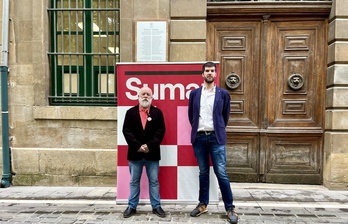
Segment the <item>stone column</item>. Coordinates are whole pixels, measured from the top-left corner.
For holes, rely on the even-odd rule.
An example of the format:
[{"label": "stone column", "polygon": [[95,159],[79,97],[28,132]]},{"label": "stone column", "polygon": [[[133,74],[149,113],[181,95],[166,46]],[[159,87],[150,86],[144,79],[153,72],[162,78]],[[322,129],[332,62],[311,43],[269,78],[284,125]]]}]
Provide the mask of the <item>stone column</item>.
[{"label": "stone column", "polygon": [[323,180],[325,186],[331,189],[348,189],[348,28],[348,0],[333,0],[332,10],[329,19],[328,48],[328,59],[327,82],[325,129],[326,127],[325,137],[324,156],[323,160],[324,164]]}]

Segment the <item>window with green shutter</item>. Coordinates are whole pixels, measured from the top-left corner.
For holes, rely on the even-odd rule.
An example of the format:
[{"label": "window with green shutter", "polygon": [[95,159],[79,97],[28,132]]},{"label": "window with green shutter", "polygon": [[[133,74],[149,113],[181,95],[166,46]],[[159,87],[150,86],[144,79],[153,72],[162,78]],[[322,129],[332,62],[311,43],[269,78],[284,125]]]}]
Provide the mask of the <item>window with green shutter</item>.
[{"label": "window with green shutter", "polygon": [[51,0],[51,6],[48,10],[50,18],[51,36],[51,48],[49,52],[51,75],[51,92],[49,98],[50,105],[78,105],[105,106],[116,106],[117,100],[115,65],[119,61],[120,57],[119,46],[120,48],[120,17],[119,0]]}]

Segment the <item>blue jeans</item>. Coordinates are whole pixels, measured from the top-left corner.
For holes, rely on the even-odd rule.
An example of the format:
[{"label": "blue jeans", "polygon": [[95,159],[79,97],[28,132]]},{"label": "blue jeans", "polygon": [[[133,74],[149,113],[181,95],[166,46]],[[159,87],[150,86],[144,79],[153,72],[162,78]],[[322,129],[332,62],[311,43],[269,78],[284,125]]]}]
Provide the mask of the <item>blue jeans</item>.
[{"label": "blue jeans", "polygon": [[193,144],[194,153],[198,163],[199,167],[199,202],[208,205],[209,203],[209,183],[210,179],[209,175],[210,171],[209,156],[210,155],[213,166],[214,172],[217,178],[225,208],[226,211],[231,208],[235,207],[233,204],[233,196],[231,188],[229,179],[226,172],[226,150],[225,145],[218,144],[216,137],[214,133],[208,135],[197,133],[195,141]]},{"label": "blue jeans", "polygon": [[149,189],[150,201],[152,208],[158,208],[160,205],[159,180],[158,182],[159,166],[159,161],[150,161],[145,159],[137,161],[129,161],[129,170],[131,175],[130,188],[130,194],[128,202],[128,206],[135,210],[139,202],[140,188],[140,181],[144,165],[145,165],[146,171],[148,177],[149,185]]}]

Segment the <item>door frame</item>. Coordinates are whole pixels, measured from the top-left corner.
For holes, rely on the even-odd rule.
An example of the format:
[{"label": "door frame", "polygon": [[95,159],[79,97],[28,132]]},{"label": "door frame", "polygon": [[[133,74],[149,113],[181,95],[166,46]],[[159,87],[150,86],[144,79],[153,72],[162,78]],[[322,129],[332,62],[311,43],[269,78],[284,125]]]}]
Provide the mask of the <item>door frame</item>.
[{"label": "door frame", "polygon": [[[294,20],[298,21],[299,19],[308,20],[327,20],[330,14],[332,2],[242,2],[207,2],[207,28],[208,32],[207,37],[207,60],[215,60],[213,45],[208,43],[212,39],[211,35],[213,35],[210,29],[209,23],[239,21],[257,21],[261,23],[261,34],[260,50],[261,54],[260,59],[261,86],[265,86],[265,75],[267,71],[267,67],[266,64],[269,59],[268,57],[267,48],[269,39],[268,35],[269,23],[269,17],[276,21],[277,19],[281,20],[285,18],[289,21]],[[233,175],[229,174],[233,181],[237,175],[239,180],[244,178],[247,182],[266,182],[265,171],[264,169],[259,163],[266,163],[266,155],[261,152],[261,153],[257,155],[258,162],[257,172],[259,173],[259,177],[238,174],[233,177]],[[233,132],[235,136],[241,133],[239,129],[228,127],[226,132]],[[263,137],[266,134],[261,131],[259,141],[260,147],[266,144]],[[263,122],[263,117],[260,117],[261,129],[267,128],[267,122]],[[265,98],[261,96],[259,104],[264,104]],[[319,135],[323,135],[323,133],[313,133],[314,138]],[[314,180],[317,182],[322,180],[322,171],[320,171],[320,180]],[[260,111],[260,115],[265,113],[265,111]],[[264,92],[261,94],[265,95],[267,93]],[[322,143],[319,147],[323,148]],[[264,110],[266,107],[260,107]],[[264,87],[261,91],[265,91]],[[234,172],[232,168],[230,172]]]}]

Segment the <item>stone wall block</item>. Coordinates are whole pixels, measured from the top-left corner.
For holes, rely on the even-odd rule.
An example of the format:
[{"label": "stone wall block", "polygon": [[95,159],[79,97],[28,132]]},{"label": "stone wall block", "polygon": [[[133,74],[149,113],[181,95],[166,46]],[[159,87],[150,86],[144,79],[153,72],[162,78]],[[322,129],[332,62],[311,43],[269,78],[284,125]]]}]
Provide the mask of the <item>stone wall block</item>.
[{"label": "stone wall block", "polygon": [[159,18],[164,19],[169,19],[170,17],[170,2],[171,4],[172,0],[159,0],[158,3],[158,14]]},{"label": "stone wall block", "polygon": [[79,107],[59,106],[54,107],[48,106],[34,106],[33,109],[34,119],[51,120],[96,120],[117,121],[117,108],[111,107],[91,107],[83,106]]},{"label": "stone wall block", "polygon": [[176,1],[171,1],[171,12],[170,16],[173,18],[177,17],[184,18],[182,17],[192,18],[196,18],[200,17],[201,18],[205,18],[207,14],[206,11],[207,0],[189,0],[191,1],[183,0],[174,0]]},{"label": "stone wall block", "polygon": [[338,153],[340,154],[331,154],[326,160],[324,164],[324,170],[323,175],[324,185],[330,189],[333,189],[348,190],[348,168],[347,164],[348,158],[348,153],[343,153],[345,154]]},{"label": "stone wall block", "polygon": [[117,151],[116,149],[114,150],[100,150],[96,151],[96,163],[97,175],[114,175],[116,179],[117,157]]},{"label": "stone wall block", "polygon": [[335,87],[327,89],[326,103],[326,107],[330,108],[334,107],[347,108],[348,106],[348,87]]},{"label": "stone wall block", "polygon": [[325,129],[328,130],[347,130],[348,128],[348,110],[326,110],[325,117]]},{"label": "stone wall block", "polygon": [[170,46],[170,61],[173,62],[184,61],[182,62],[189,61],[187,62],[198,61],[205,61],[206,59],[206,43],[182,43],[178,42],[180,43],[172,43]]},{"label": "stone wall block", "polygon": [[32,51],[36,49],[35,48],[31,42],[18,42],[15,48],[16,48],[15,52],[17,52],[17,63],[22,64],[30,64],[34,63],[33,55]]},{"label": "stone wall block", "polygon": [[162,8],[159,7],[159,1],[157,0],[146,0],[148,1],[140,0],[134,0],[134,18],[135,20],[142,19],[140,20],[153,19],[168,19],[169,17],[169,0],[164,1],[164,0],[161,1],[162,4],[160,4]]},{"label": "stone wall block", "polygon": [[39,163],[39,150],[37,149],[18,149],[14,148],[12,149],[11,150],[12,162],[12,166],[13,170],[15,173],[26,174],[37,174],[40,172]]},{"label": "stone wall block", "polygon": [[173,40],[196,40],[205,41],[206,39],[206,20],[172,20],[170,26],[170,39]]},{"label": "stone wall block", "polygon": [[133,19],[127,19],[129,18],[125,19],[121,19],[121,23],[120,28],[122,31],[120,35],[120,42],[122,43],[120,46],[120,55],[121,53],[120,61],[123,62],[131,62],[133,61],[133,57],[134,51],[133,53],[134,41],[134,37],[135,39],[134,32],[134,28],[133,28],[135,25]]},{"label": "stone wall block", "polygon": [[116,186],[116,175],[104,175],[102,176],[81,176],[78,178],[78,182],[79,186],[84,186],[99,187],[112,186],[112,187]]},{"label": "stone wall block", "polygon": [[348,42],[335,42],[331,44],[330,44],[328,48],[328,64],[335,63],[343,63],[347,61],[348,55]]},{"label": "stone wall block", "polygon": [[[122,9],[120,12],[121,18],[126,19],[133,19],[134,13],[133,15],[134,9],[134,1],[124,0],[120,0],[120,5]],[[122,22],[121,23],[122,25]]]},{"label": "stone wall block", "polygon": [[30,21],[33,19],[34,11],[36,11],[31,9],[37,9],[43,6],[39,2],[39,5],[34,6],[35,4],[35,2],[31,1],[16,0],[12,0],[11,2],[10,0],[10,10],[12,15],[14,15],[15,20],[18,21]]},{"label": "stone wall block", "polygon": [[40,173],[44,174],[53,175],[78,176],[96,175],[96,163],[95,158],[96,158],[94,150],[89,150],[85,149],[81,150],[54,149],[52,150],[40,150],[39,158],[40,168]]},{"label": "stone wall block", "polygon": [[30,186],[32,185],[41,186],[116,186],[116,150],[100,149],[90,150],[92,149],[73,149],[69,150],[63,149],[57,149],[13,148],[12,153],[13,169],[17,174],[13,176],[13,183],[16,185],[25,185]]},{"label": "stone wall block", "polygon": [[328,41],[331,42],[338,39],[347,39],[348,37],[348,29],[345,28],[348,27],[348,19],[336,19],[329,24]]},{"label": "stone wall block", "polygon": [[325,148],[324,146],[325,152],[323,152],[327,155],[334,154],[338,154],[342,153],[343,154],[348,153],[348,150],[346,146],[348,145],[348,133],[344,132],[326,132],[325,135],[325,142],[324,140]]},{"label": "stone wall block", "polygon": [[34,103],[34,92],[35,90],[33,85],[19,85],[15,82],[10,81],[9,84],[10,85],[8,95],[9,93],[9,98],[11,101],[11,105],[20,106],[32,106]]},{"label": "stone wall block", "polygon": [[327,77],[327,86],[338,85],[348,85],[348,64],[346,65],[334,64],[336,65],[331,66],[328,68]]},{"label": "stone wall block", "polygon": [[335,17],[346,17],[348,14],[348,0],[333,0],[332,3],[332,9],[329,18],[331,19]]}]

